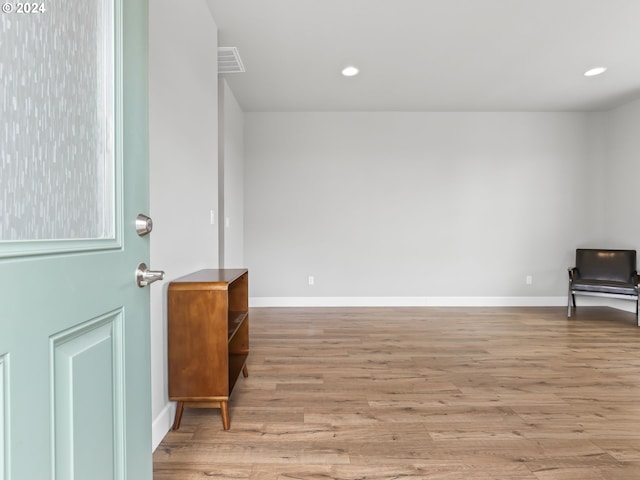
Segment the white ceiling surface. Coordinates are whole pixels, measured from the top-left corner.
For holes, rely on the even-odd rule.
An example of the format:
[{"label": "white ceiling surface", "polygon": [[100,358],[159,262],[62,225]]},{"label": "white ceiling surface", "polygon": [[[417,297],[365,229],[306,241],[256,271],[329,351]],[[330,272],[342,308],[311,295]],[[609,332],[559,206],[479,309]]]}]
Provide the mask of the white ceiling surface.
[{"label": "white ceiling surface", "polygon": [[[581,111],[606,110],[640,97],[640,0],[207,0],[219,30],[219,46],[236,46],[246,69],[245,73],[225,75],[228,82],[244,111]],[[362,73],[354,78],[344,78],[339,71],[348,64],[356,65]],[[588,68],[601,65],[609,68],[604,75],[589,78],[582,75]]]}]

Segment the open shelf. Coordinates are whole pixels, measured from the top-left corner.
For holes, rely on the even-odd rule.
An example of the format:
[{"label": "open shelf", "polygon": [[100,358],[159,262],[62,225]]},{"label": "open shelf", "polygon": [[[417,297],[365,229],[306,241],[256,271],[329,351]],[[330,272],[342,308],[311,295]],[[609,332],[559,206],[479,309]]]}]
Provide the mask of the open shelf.
[{"label": "open shelf", "polygon": [[219,404],[224,429],[229,429],[228,401],[240,374],[248,375],[246,364],[249,348],[248,270],[230,269],[216,270],[202,270],[169,283],[168,297],[169,399],[178,402],[173,429],[179,429],[183,408],[210,408]]},{"label": "open shelf", "polygon": [[228,367],[229,371],[229,395],[230,395],[240,374],[245,366],[248,355],[248,353],[241,354],[229,354],[229,363]]},{"label": "open shelf", "polygon": [[246,311],[238,312],[234,312],[230,311],[228,317],[228,339],[230,342],[240,327],[242,323],[248,316],[248,312]]}]

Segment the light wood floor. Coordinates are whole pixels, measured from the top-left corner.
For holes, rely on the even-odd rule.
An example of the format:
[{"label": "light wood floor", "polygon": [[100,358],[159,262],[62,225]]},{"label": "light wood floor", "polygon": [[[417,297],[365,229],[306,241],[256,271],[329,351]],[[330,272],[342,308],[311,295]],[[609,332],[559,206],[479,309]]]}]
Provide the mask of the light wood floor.
[{"label": "light wood floor", "polygon": [[223,432],[219,409],[185,410],[180,430],[169,433],[154,454],[154,480],[236,479],[337,479],[610,480],[640,480],[640,332],[633,314],[610,309],[580,307],[573,319],[567,319],[565,308],[436,308],[252,309],[249,378],[239,378],[230,403],[231,430]]}]

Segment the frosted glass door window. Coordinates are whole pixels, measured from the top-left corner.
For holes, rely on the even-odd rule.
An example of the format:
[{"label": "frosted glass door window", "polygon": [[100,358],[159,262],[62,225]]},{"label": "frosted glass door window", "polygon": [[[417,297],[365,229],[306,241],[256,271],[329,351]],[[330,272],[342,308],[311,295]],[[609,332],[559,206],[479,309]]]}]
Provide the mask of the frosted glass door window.
[{"label": "frosted glass door window", "polygon": [[45,12],[22,14],[16,12],[0,14],[0,184],[0,241],[109,239],[115,237],[115,174],[114,105],[115,99],[113,3],[109,0],[69,0],[44,3]]}]

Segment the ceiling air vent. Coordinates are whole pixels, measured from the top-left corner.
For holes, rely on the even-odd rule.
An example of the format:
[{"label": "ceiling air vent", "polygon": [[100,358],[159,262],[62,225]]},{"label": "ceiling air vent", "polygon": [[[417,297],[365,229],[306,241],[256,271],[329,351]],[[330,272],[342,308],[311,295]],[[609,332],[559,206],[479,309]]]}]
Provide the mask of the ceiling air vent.
[{"label": "ceiling air vent", "polygon": [[217,61],[219,74],[238,73],[245,72],[245,70],[236,47],[218,47],[218,57]]}]

